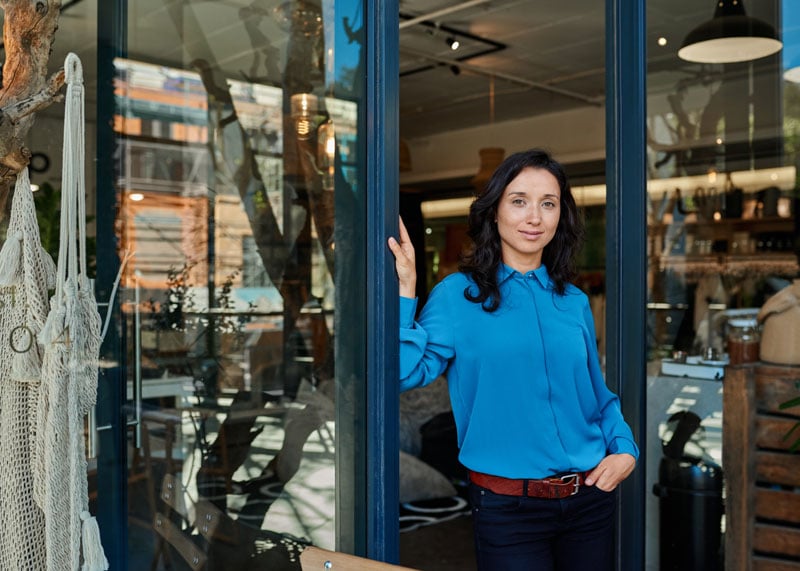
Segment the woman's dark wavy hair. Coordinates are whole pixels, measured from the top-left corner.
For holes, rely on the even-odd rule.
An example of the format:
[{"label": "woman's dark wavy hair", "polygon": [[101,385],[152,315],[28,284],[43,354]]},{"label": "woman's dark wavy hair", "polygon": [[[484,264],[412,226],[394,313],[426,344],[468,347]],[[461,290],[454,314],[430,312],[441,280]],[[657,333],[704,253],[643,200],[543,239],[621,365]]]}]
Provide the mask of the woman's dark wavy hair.
[{"label": "woman's dark wavy hair", "polygon": [[539,148],[513,154],[506,158],[494,172],[483,191],[471,205],[468,220],[468,234],[473,243],[473,248],[463,256],[459,266],[460,271],[470,274],[478,287],[477,295],[471,285],[464,290],[465,299],[481,304],[486,312],[493,312],[500,306],[501,297],[497,276],[503,260],[500,236],[495,222],[498,204],[507,186],[526,168],[543,169],[552,174],[558,182],[560,189],[560,217],[553,240],[544,248],[542,261],[555,285],[555,291],[562,296],[567,286],[576,275],[575,256],[582,245],[584,237],[584,226],[563,167],[545,151]]}]

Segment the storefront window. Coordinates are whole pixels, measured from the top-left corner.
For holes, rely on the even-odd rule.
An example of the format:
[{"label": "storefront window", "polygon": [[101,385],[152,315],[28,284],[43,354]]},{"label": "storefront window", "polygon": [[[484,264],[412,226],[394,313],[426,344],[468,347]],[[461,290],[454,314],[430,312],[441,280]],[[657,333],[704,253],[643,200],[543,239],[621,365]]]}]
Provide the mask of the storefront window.
[{"label": "storefront window", "polygon": [[[681,15],[686,27],[680,35],[672,35],[666,14],[675,12],[674,4],[656,0],[648,3],[648,61],[647,126],[648,148],[648,279],[647,332],[648,366],[647,455],[648,521],[647,550],[648,569],[682,568],[721,569],[724,556],[723,530],[744,524],[725,520],[733,512],[724,510],[725,496],[740,502],[739,490],[725,489],[724,480],[749,482],[739,466],[723,464],[724,391],[731,390],[727,381],[737,365],[759,359],[757,334],[764,321],[756,320],[764,303],[798,277],[797,162],[798,87],[789,70],[800,49],[800,14],[792,2],[745,2],[746,14],[773,28],[783,44],[779,52],[754,59],[743,56],[727,63],[685,61],[677,52],[691,30],[713,17],[714,2],[695,3]],[[737,438],[728,442],[742,454],[751,443]],[[765,551],[779,559],[781,549]],[[719,2],[728,9],[738,3]],[[745,342],[751,350],[741,351]]]},{"label": "storefront window", "polygon": [[127,368],[127,408],[133,428],[128,439],[128,565],[133,570],[171,562],[203,569],[298,568],[297,555],[307,544],[352,550],[356,489],[360,481],[348,459],[358,455],[354,426],[364,378],[364,360],[356,358],[364,346],[364,195],[361,109],[364,85],[359,81],[363,38],[360,5],[353,2],[220,3],[203,2],[156,5],[131,2],[127,12],[127,56],[114,59],[114,130],[118,171],[114,180],[117,198],[116,236],[121,264],[121,335]]}]

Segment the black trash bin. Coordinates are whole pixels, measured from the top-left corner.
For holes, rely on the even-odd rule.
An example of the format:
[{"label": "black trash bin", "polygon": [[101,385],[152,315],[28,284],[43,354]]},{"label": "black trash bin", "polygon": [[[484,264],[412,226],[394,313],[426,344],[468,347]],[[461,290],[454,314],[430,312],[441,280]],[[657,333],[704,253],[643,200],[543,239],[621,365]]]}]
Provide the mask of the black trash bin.
[{"label": "black trash bin", "polygon": [[674,427],[671,439],[662,443],[663,456],[659,468],[659,480],[653,487],[653,493],[659,497],[659,515],[660,529],[659,555],[660,571],[721,571],[723,567],[721,522],[723,514],[723,477],[721,467],[697,455],[688,454],[685,449],[686,445],[700,426],[700,418],[692,411],[683,411],[673,415],[668,422]]}]

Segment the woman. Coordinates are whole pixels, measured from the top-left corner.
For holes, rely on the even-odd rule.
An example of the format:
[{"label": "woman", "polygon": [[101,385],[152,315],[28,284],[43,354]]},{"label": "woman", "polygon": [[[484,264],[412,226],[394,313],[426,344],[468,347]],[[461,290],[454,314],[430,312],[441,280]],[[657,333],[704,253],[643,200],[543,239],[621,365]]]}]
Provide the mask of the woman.
[{"label": "woman", "polygon": [[575,275],[574,258],[583,237],[582,223],[562,166],[540,149],[510,155],[499,167],[469,210],[469,235],[475,245],[461,262],[460,271],[445,278],[433,290],[419,318],[415,323],[415,253],[401,219],[399,242],[391,237],[388,244],[395,257],[400,289],[400,369],[402,390],[424,386],[446,371],[452,406],[456,421],[460,461],[469,471],[477,561],[482,571],[613,569],[615,489],[633,470],[639,453],[630,429],[622,417],[617,397],[607,389],[599,364],[593,322],[587,296],[569,282]]}]

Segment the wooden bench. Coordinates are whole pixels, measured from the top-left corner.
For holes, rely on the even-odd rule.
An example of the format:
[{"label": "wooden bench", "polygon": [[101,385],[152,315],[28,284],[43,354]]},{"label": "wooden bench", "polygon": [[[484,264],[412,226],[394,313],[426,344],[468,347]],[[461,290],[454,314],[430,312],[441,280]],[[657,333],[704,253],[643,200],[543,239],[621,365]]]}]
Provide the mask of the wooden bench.
[{"label": "wooden bench", "polygon": [[800,408],[780,410],[779,405],[800,395],[800,368],[757,363],[749,366],[729,367],[725,374],[723,394],[723,465],[726,479],[725,571],[800,571],[800,452],[793,453],[788,449],[800,434],[797,430],[790,439],[783,438],[800,418]]},{"label": "wooden bench", "polygon": [[327,550],[313,546],[308,546],[300,555],[301,571],[322,571],[327,570],[340,571],[416,571],[410,568],[395,565],[337,552]]}]

